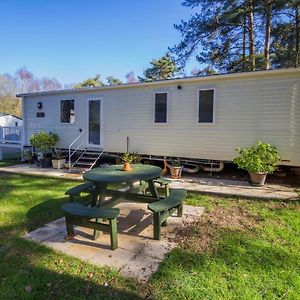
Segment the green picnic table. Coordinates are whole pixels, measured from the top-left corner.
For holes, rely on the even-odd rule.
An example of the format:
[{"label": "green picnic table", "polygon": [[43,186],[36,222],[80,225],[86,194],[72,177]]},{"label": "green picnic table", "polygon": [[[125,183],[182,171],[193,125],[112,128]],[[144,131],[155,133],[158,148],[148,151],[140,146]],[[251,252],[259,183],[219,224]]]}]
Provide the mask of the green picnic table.
[{"label": "green picnic table", "polygon": [[[67,238],[74,238],[74,225],[86,227],[94,229],[94,239],[98,238],[101,231],[109,231],[111,235],[111,249],[117,249],[117,218],[120,212],[119,208],[114,207],[121,202],[126,201],[149,203],[148,208],[153,212],[154,220],[154,239],[160,239],[160,235],[161,225],[166,224],[166,220],[176,209],[178,212],[178,216],[182,216],[182,203],[187,193],[183,190],[173,190],[163,198],[160,197],[156,188],[155,182],[166,184],[166,182],[161,181],[162,169],[156,166],[139,164],[134,164],[131,171],[123,171],[123,165],[117,165],[105,166],[93,169],[84,173],[83,176],[86,182],[67,191],[66,194],[70,196],[70,203],[61,206],[65,212],[67,229]],[[82,191],[89,192],[92,196],[91,206],[85,206],[74,201],[74,197]],[[125,188],[121,188],[121,184],[125,184]],[[109,220],[109,224],[105,223],[105,220]],[[134,186],[135,181],[140,183]],[[147,188],[149,193],[144,193]]]},{"label": "green picnic table", "polygon": [[[139,164],[134,164],[131,171],[123,171],[123,165],[117,165],[105,166],[93,169],[84,173],[83,178],[88,181],[91,182],[95,185],[96,193],[92,205],[97,207],[110,208],[125,200],[131,200],[139,202],[147,202],[147,203],[155,201],[159,199],[159,195],[155,186],[154,180],[160,177],[162,173],[162,169],[156,166]],[[124,191],[112,189],[108,189],[108,185],[120,184],[124,183],[130,186],[130,188]],[[150,194],[149,196],[137,194],[147,187],[149,188]],[[137,181],[144,182],[147,184],[134,187],[132,184]],[[94,235],[94,239],[98,239],[100,232],[95,230]],[[109,200],[105,200],[106,196],[111,198]]]},{"label": "green picnic table", "polygon": [[[154,180],[160,177],[162,173],[162,169],[156,166],[139,164],[134,164],[131,171],[123,171],[123,165],[117,165],[105,166],[93,169],[84,173],[83,176],[84,179],[94,184],[99,196],[99,197],[94,205],[100,206],[104,205],[107,206],[111,206],[115,205],[114,200],[117,200],[119,195],[121,197],[128,194],[136,194],[142,189],[141,187],[135,188],[133,187],[133,183],[137,181],[146,182],[150,191],[152,197],[159,200],[159,195],[155,186]],[[124,183],[131,186],[131,188],[125,192],[124,191],[108,190],[108,185],[116,185]],[[112,196],[112,200],[104,202],[106,196]]]}]

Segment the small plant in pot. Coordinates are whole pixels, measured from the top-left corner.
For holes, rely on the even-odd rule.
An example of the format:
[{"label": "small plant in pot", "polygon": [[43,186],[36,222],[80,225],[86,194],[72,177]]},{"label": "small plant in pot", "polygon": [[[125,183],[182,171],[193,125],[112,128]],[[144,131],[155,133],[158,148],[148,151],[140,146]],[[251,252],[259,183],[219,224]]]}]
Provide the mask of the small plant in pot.
[{"label": "small plant in pot", "polygon": [[271,174],[277,169],[277,165],[280,160],[280,156],[276,147],[269,144],[259,141],[250,147],[242,148],[238,148],[235,150],[239,152],[239,156],[234,159],[234,163],[237,164],[238,168],[246,170],[249,172],[251,181],[252,184],[258,186],[264,186],[267,174]]},{"label": "small plant in pot", "polygon": [[52,133],[47,133],[43,131],[39,131],[41,132],[35,133],[33,134],[29,140],[31,145],[36,148],[37,152],[37,157],[41,164],[41,167],[44,168],[51,167],[51,160],[52,148],[54,148],[59,139],[57,135]]},{"label": "small plant in pot", "polygon": [[181,178],[182,168],[181,163],[179,159],[175,160],[171,160],[171,165],[169,166],[170,170],[171,176],[173,179],[177,179]]},{"label": "small plant in pot", "polygon": [[53,168],[57,169],[61,169],[65,167],[64,166],[66,161],[66,159],[64,159],[62,154],[61,152],[56,150],[55,148],[54,150],[54,154],[52,156],[52,164]]},{"label": "small plant in pot", "polygon": [[125,153],[121,156],[121,160],[123,161],[123,170],[126,171],[131,171],[132,169],[130,164],[132,164],[133,163],[135,158],[134,154],[127,152]]}]

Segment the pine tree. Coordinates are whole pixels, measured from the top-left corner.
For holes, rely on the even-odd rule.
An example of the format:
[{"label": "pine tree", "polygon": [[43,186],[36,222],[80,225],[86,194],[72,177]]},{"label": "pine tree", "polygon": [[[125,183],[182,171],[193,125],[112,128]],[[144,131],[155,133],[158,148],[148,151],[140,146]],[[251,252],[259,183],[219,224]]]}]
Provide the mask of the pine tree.
[{"label": "pine tree", "polygon": [[168,79],[172,77],[176,74],[177,70],[177,68],[176,64],[174,60],[168,52],[167,54],[162,57],[159,59],[154,59],[150,62],[151,66],[151,67],[145,70],[144,73],[144,78],[140,77],[139,76],[140,81],[148,81],[163,80]]},{"label": "pine tree", "polygon": [[298,67],[300,63],[300,0],[287,0],[289,1],[284,1],[284,5],[281,6],[280,18],[276,22],[272,30],[272,34],[273,38],[270,48],[273,53],[273,58],[272,58],[274,67]]},{"label": "pine tree", "polygon": [[99,74],[96,74],[95,77],[91,78],[89,78],[80,83],[77,84],[73,87],[77,88],[92,87],[100,86],[104,86],[104,83],[101,81],[100,76]]},{"label": "pine tree", "polygon": [[108,85],[119,85],[123,83],[121,80],[112,76],[109,76],[106,78]]},{"label": "pine tree", "polygon": [[[194,55],[200,64],[215,69],[218,73],[231,72],[251,71],[270,68],[273,60],[273,67],[277,67],[286,66],[286,60],[288,55],[293,55],[294,65],[299,65],[299,4],[300,0],[184,0],[183,5],[199,10],[187,21],[183,21],[178,25],[174,25],[181,33],[182,37],[182,41],[169,50],[175,55],[177,61],[182,69],[191,57]],[[284,46],[280,45],[284,42]]]}]

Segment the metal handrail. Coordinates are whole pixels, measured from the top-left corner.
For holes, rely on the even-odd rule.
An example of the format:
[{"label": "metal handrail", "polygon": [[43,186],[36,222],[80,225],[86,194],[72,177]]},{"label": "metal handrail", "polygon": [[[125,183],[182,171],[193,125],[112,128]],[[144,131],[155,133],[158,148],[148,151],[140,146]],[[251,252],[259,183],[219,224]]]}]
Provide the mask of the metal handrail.
[{"label": "metal handrail", "polygon": [[80,144],[77,147],[72,153],[71,155],[71,148],[81,137],[85,136],[86,132],[87,131],[82,131],[76,139],[70,144],[68,149],[69,151],[69,172],[71,172],[72,165],[71,160],[71,158],[77,151],[82,145],[84,141],[83,139]]}]

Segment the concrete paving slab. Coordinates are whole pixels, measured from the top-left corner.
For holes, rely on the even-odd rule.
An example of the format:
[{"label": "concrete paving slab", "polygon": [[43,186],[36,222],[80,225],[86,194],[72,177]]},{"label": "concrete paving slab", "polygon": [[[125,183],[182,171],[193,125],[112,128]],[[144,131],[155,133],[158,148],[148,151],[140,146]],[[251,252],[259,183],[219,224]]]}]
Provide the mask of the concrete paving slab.
[{"label": "concrete paving slab", "polygon": [[115,251],[110,250],[110,236],[106,233],[101,234],[98,240],[93,240],[93,230],[75,225],[75,233],[77,234],[73,240],[65,241],[66,230],[63,217],[54,221],[26,235],[31,239],[55,250],[99,266],[107,265],[120,271],[123,275],[128,276],[144,281],[148,280],[154,272],[158,268],[159,264],[172,249],[176,247],[176,243],[170,240],[174,234],[174,229],[184,225],[188,222],[192,222],[203,214],[204,208],[184,206],[184,213],[182,218],[174,217],[168,218],[168,225],[162,228],[162,238],[159,242],[153,239],[153,216],[147,209],[147,205],[137,203],[126,206],[127,203],[122,203],[121,208],[122,213],[118,221],[118,242],[119,246]]},{"label": "concrete paving slab", "polygon": [[60,229],[58,230],[62,230],[66,228],[65,217],[61,217],[63,218],[60,218],[52,222],[45,224],[46,227],[55,228]]},{"label": "concrete paving slab", "polygon": [[251,185],[245,181],[230,180],[210,178],[183,178],[179,179],[171,179],[170,188],[183,188],[191,192],[207,193],[216,195],[237,196],[253,198],[268,199],[293,199],[299,197],[292,187],[281,185],[266,184],[265,186],[261,187],[256,187]]},{"label": "concrete paving slab", "polygon": [[74,179],[82,180],[82,175],[80,174],[69,173],[69,169],[59,169],[61,170],[50,168],[40,168],[33,164],[18,164],[20,165],[15,165],[7,167],[1,167],[0,170],[1,171],[10,173],[21,174],[37,175],[42,176],[59,177],[63,177],[67,178]]},{"label": "concrete paving slab", "polygon": [[29,233],[27,233],[26,238],[30,240],[39,241],[37,242],[42,242],[60,233],[60,230],[56,228],[46,227],[48,226],[43,226],[43,227],[36,229],[36,230]]},{"label": "concrete paving slab", "polygon": [[66,253],[68,248],[73,244],[65,239],[66,234],[65,232],[61,232],[44,241],[42,244],[51,248],[52,248],[57,251]]},{"label": "concrete paving slab", "polygon": [[140,281],[148,281],[152,275],[158,268],[161,261],[162,260],[158,259],[148,256],[143,253],[138,253],[131,259],[120,269],[120,273],[124,276],[126,277],[135,278]]},{"label": "concrete paving slab", "polygon": [[177,246],[177,244],[173,242],[171,242],[165,239],[164,239],[160,241],[155,240],[147,241],[147,242],[144,247],[143,246],[140,252],[140,255],[147,257],[152,257],[161,260],[163,260],[168,253]]},{"label": "concrete paving slab", "polygon": [[[203,214],[205,209],[203,208],[205,207],[194,206],[184,205],[183,208],[183,214],[188,216],[192,216],[199,217]],[[176,215],[176,212],[175,213]]]},{"label": "concrete paving slab", "polygon": [[112,251],[108,249],[102,249],[101,253],[95,255],[88,259],[87,261],[95,265],[102,266],[108,266],[112,268],[114,268],[118,270],[120,269],[132,259],[136,254],[137,253],[126,249],[120,248],[115,249],[117,250]]},{"label": "concrete paving slab", "polygon": [[76,239],[71,246],[67,248],[66,253],[67,254],[71,256],[73,256],[79,259],[87,261],[91,258],[96,255],[101,255],[102,252],[103,254],[103,250],[108,250],[110,249],[110,245],[98,244],[97,246],[84,243],[76,243]]}]

